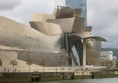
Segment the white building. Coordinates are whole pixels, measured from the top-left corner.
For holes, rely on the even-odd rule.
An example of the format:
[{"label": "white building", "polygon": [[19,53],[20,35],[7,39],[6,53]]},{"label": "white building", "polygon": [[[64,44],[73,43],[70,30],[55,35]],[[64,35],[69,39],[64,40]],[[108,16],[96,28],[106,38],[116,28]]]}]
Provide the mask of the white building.
[{"label": "white building", "polygon": [[113,52],[114,51],[101,51],[100,54],[100,60],[113,60],[114,59]]}]

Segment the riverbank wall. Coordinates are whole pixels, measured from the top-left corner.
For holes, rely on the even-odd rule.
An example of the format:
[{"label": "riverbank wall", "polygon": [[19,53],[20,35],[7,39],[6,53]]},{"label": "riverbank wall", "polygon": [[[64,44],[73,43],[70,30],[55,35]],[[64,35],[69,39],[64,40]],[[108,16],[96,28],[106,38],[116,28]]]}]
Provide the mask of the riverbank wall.
[{"label": "riverbank wall", "polygon": [[26,82],[36,82],[51,81],[66,80],[82,79],[101,78],[105,78],[118,77],[118,71],[98,71],[94,72],[88,71],[80,71],[78,72],[6,72],[0,73],[0,83],[8,83],[15,82],[19,83]]}]

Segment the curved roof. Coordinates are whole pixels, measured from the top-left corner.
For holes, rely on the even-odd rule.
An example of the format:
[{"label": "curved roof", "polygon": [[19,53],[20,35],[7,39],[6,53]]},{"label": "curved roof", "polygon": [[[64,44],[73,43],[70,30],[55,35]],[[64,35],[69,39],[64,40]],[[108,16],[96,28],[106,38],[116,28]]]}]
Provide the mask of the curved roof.
[{"label": "curved roof", "polygon": [[87,39],[86,44],[86,54],[87,52],[86,57],[87,65],[91,65],[89,64],[95,65],[99,65],[99,58],[100,54],[98,53],[100,53],[101,45],[102,44],[101,41],[97,41],[94,39],[90,40],[92,39]]},{"label": "curved roof", "polygon": [[99,36],[88,36],[90,37],[86,37],[86,39],[92,38],[99,41],[104,41],[104,42],[108,41],[104,38]]},{"label": "curved roof", "polygon": [[62,31],[59,25],[52,23],[46,22],[32,21],[30,23],[31,27],[45,34],[49,35],[53,35],[62,34]]},{"label": "curved roof", "polygon": [[81,33],[83,30],[85,19],[84,18],[76,17],[73,17],[71,18],[56,19],[49,19],[46,21],[60,25],[61,28],[63,32],[67,32],[72,33],[70,32],[75,33],[76,32],[77,33]]},{"label": "curved roof", "polygon": [[47,52],[51,53],[60,52],[62,48],[62,41],[59,40],[63,39],[63,34],[61,34],[53,36],[49,36],[42,33],[28,26],[26,26],[17,22],[11,20],[3,17],[0,17],[0,45],[8,46],[9,47],[13,47],[21,49],[36,51],[43,52]]},{"label": "curved roof", "polygon": [[39,13],[37,13],[32,16],[32,21],[39,21],[46,22],[48,18],[49,19],[55,19],[55,16],[47,14]]},{"label": "curved roof", "polygon": [[71,32],[72,30],[75,18],[76,17],[71,17],[73,18],[69,18],[57,19],[48,19],[47,22],[54,23],[60,25],[61,28],[63,32]]},{"label": "curved roof", "polygon": [[80,39],[87,39],[92,38],[99,41],[103,41],[106,42],[107,40],[99,36],[96,36],[88,35],[81,33],[83,34],[73,33],[75,34],[71,34],[70,37],[75,36],[79,38]]}]

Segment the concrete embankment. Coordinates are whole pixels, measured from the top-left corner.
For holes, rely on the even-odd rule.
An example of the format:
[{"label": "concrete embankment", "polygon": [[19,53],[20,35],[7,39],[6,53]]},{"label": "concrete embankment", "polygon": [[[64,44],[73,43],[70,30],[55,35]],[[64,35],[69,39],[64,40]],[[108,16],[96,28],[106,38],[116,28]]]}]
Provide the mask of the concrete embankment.
[{"label": "concrete embankment", "polygon": [[1,73],[0,79],[0,83],[4,83],[17,82],[35,82],[50,81],[65,80],[69,80],[74,79],[74,73],[72,72],[28,72],[30,73],[26,72],[28,73],[15,72],[9,73],[11,72],[8,73],[4,72],[6,73]]},{"label": "concrete embankment", "polygon": [[104,70],[106,71],[79,71],[75,73],[75,79],[79,79],[84,78],[82,79],[91,78],[105,78],[114,77],[118,77],[118,71],[110,71]]},{"label": "concrete embankment", "polygon": [[95,78],[103,78],[114,77],[118,77],[118,71],[93,71],[95,72],[87,71],[80,71],[76,72],[8,72],[0,73],[0,83],[4,83],[17,82],[17,83],[20,82],[20,83],[25,82],[35,82],[50,81],[64,80],[68,80],[81,79],[86,79],[90,78],[88,79]]},{"label": "concrete embankment", "polygon": [[118,71],[101,71],[99,72],[92,72],[92,78],[105,78],[114,77],[118,77]]}]

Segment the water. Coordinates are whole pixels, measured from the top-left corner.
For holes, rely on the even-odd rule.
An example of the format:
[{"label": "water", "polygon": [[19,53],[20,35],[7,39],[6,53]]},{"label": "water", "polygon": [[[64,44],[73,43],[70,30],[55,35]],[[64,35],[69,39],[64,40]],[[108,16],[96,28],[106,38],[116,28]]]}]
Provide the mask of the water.
[{"label": "water", "polygon": [[[67,80],[61,81],[47,82],[39,82],[42,83],[118,83],[118,78],[104,78],[100,79],[87,79],[73,80]],[[37,81],[37,83],[38,83],[38,82]]]}]

